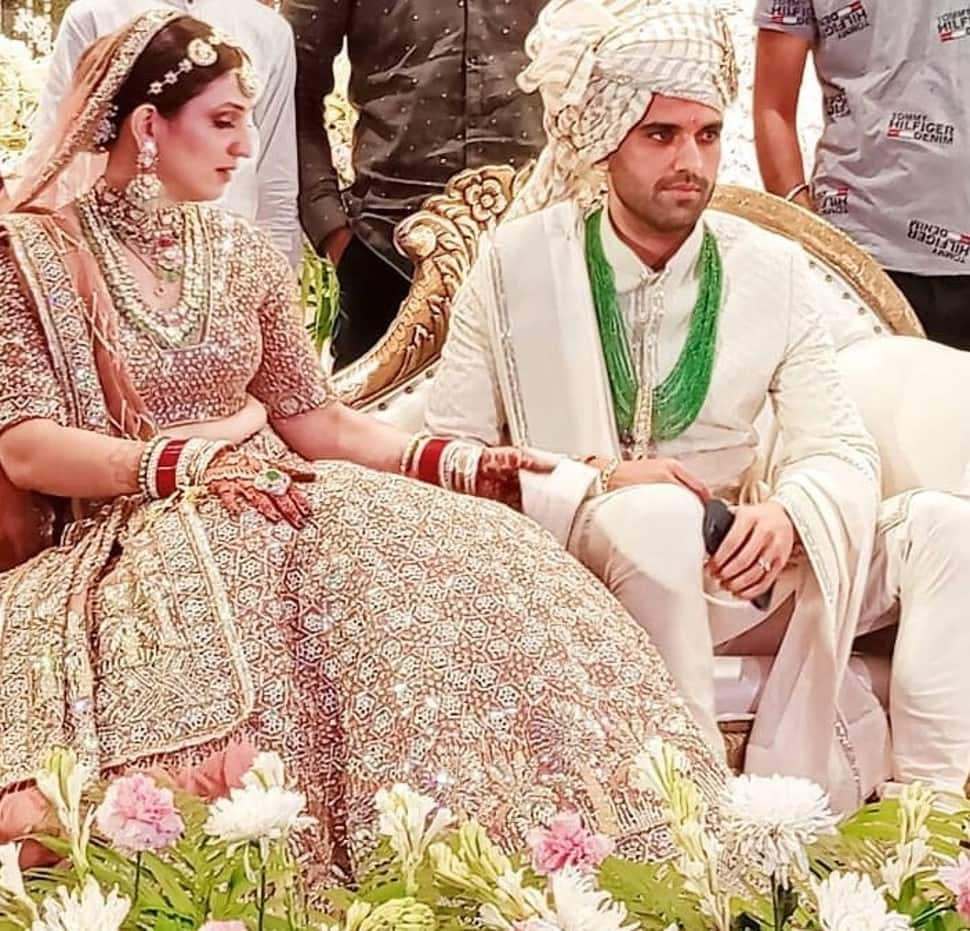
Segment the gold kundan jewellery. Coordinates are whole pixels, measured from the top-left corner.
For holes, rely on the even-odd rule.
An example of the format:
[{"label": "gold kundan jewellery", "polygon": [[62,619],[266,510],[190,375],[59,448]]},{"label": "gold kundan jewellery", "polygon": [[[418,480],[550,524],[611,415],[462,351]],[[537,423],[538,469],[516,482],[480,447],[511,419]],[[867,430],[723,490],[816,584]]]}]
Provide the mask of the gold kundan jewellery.
[{"label": "gold kundan jewellery", "polygon": [[[149,84],[147,91],[149,98],[161,96],[167,88],[175,86],[182,77],[197,68],[206,68],[215,65],[219,58],[217,45],[236,49],[242,54],[243,64],[234,72],[241,92],[249,101],[258,98],[262,89],[261,82],[257,73],[241,45],[221,30],[213,30],[208,38],[196,37],[189,42],[185,54],[177,66]],[[110,103],[94,130],[94,146],[99,151],[104,151],[117,136],[118,130],[117,120],[119,109],[116,103]]]},{"label": "gold kundan jewellery", "polygon": [[[212,247],[197,205],[167,206],[139,214],[140,206],[132,203],[125,192],[112,191],[102,180],[92,191],[78,199],[77,207],[85,237],[122,312],[161,347],[172,349],[182,348],[197,339],[209,315],[212,302]],[[166,283],[181,281],[181,291],[178,301],[170,307],[148,306],[129,267],[124,245],[153,273],[157,283],[155,298],[163,297]],[[141,214],[145,224],[136,232],[132,226]]]},{"label": "gold kundan jewellery", "polygon": [[221,31],[214,30],[208,39],[198,37],[191,40],[186,48],[186,55],[175,68],[167,72],[159,79],[152,82],[148,88],[148,96],[160,96],[167,87],[176,85],[181,77],[189,73],[196,68],[205,68],[213,66],[218,62],[219,56],[216,46],[223,46],[236,49],[242,53],[244,61],[242,66],[236,71],[239,87],[244,96],[250,99],[256,98],[260,91],[260,83],[256,72],[245,53],[236,41]]}]

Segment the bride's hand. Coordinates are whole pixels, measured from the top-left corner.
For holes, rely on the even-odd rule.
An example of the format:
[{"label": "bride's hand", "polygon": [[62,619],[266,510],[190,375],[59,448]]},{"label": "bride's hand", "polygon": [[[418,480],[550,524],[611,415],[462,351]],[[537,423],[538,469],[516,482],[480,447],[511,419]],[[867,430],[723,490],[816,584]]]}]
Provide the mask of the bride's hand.
[{"label": "bride's hand", "polygon": [[520,470],[542,473],[551,472],[555,466],[555,460],[533,452],[512,447],[488,447],[483,450],[477,471],[476,492],[478,496],[500,501],[518,510],[522,508],[521,487],[519,476]]},{"label": "bride's hand", "polygon": [[227,449],[217,455],[206,471],[203,483],[220,501],[229,513],[239,517],[247,508],[252,508],[274,523],[284,520],[297,529],[302,528],[311,512],[308,500],[296,485],[314,480],[314,473],[297,471],[270,463],[238,450]]}]

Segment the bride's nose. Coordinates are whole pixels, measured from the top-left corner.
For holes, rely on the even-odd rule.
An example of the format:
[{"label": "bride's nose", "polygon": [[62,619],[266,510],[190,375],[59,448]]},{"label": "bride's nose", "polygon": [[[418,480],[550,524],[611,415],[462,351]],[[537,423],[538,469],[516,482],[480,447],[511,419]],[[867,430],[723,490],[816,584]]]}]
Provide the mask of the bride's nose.
[{"label": "bride's nose", "polygon": [[251,157],[253,150],[253,146],[248,128],[243,125],[230,145],[230,153],[237,158],[247,158]]}]

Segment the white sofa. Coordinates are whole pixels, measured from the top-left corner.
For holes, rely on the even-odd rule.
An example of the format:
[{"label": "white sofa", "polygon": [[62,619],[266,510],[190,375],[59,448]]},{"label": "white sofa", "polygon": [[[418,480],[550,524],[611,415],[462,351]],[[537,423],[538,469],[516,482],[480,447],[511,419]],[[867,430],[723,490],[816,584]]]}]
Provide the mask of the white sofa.
[{"label": "white sofa", "polygon": [[[848,383],[879,446],[884,462],[884,493],[890,495],[923,484],[954,491],[963,488],[965,464],[970,460],[970,430],[956,431],[946,417],[955,405],[939,403],[970,382],[970,356],[927,342],[908,303],[881,269],[848,239],[818,217],[770,195],[737,187],[722,187],[716,195],[711,207],[740,216],[799,242],[809,255],[821,304],[825,309]],[[396,322],[383,341],[363,359],[336,376],[337,387],[348,401],[408,430],[420,430],[426,397],[447,332],[450,303],[476,255],[478,237],[499,220],[523,177],[504,166],[457,175],[444,194],[430,199],[423,210],[403,223],[397,233],[399,247],[415,262],[415,282]],[[717,659],[717,704],[732,764],[741,765],[748,723],[754,714],[771,657],[731,656]],[[888,692],[889,656],[855,656],[854,666],[885,704]]]}]

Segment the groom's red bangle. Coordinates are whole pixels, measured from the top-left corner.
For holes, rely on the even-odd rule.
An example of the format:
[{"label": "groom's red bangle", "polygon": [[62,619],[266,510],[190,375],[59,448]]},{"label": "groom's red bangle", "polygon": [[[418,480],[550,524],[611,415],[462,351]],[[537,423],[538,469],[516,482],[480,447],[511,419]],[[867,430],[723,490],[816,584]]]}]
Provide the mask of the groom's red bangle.
[{"label": "groom's red bangle", "polygon": [[425,443],[421,450],[416,472],[419,479],[431,484],[440,485],[440,473],[439,468],[442,454],[451,441],[446,439],[432,438]]}]

